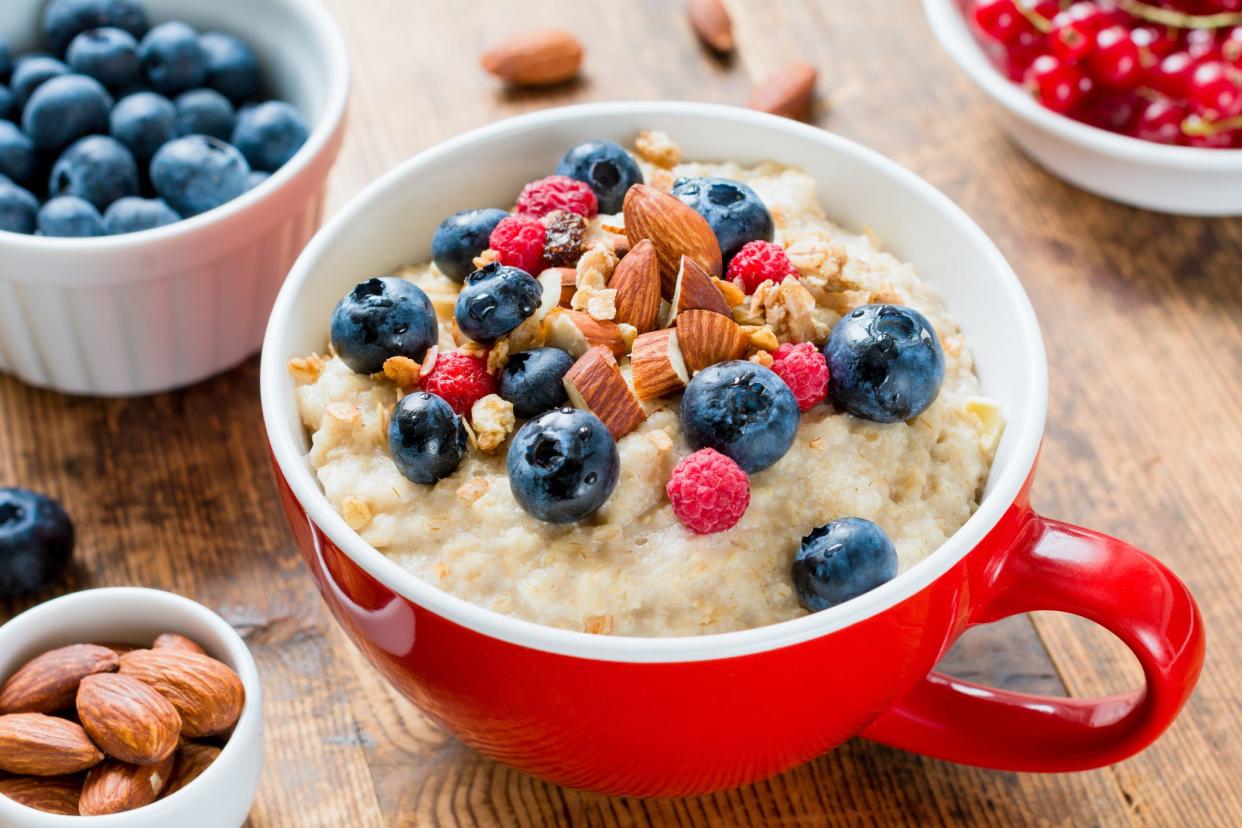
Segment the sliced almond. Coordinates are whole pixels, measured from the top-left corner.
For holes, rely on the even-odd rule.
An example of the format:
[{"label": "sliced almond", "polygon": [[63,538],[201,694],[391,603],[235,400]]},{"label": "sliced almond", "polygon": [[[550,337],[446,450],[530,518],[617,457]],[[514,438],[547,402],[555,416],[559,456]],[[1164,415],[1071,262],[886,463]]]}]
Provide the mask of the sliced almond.
[{"label": "sliced almond", "polygon": [[512,84],[520,86],[544,86],[564,82],[578,74],[583,56],[583,47],[576,37],[562,30],[550,29],[511,35],[481,54],[481,65],[490,73]]},{"label": "sliced almond", "polygon": [[139,808],[154,802],[166,785],[171,775],[174,763],[174,753],[155,765],[143,766],[128,764],[115,759],[108,759],[88,772],[79,801],[79,814],[89,816],[119,813]]},{"label": "sliced almond", "polygon": [[726,54],[733,51],[735,45],[731,20],[722,0],[687,0],[686,9],[692,28],[703,43],[720,54]]},{"label": "sliced almond", "polygon": [[683,311],[677,318],[678,341],[687,367],[691,372],[697,372],[716,363],[743,358],[749,349],[749,338],[732,318],[710,311],[699,309]]},{"label": "sliced almond", "polygon": [[634,246],[626,256],[618,263],[608,284],[617,291],[615,299],[616,309],[616,322],[632,324],[640,334],[650,331],[658,324],[661,303],[659,265],[654,245],[649,239],[644,239]]},{"label": "sliced almond", "polygon": [[594,346],[587,350],[563,377],[563,382],[571,402],[577,407],[589,411],[601,420],[615,439],[619,439],[632,431],[644,420],[646,415],[621,373],[613,354],[604,346]]},{"label": "sliced almond", "polygon": [[[544,287],[543,296],[544,300],[541,307],[549,310],[553,307],[559,306],[569,308],[573,296],[576,291],[576,269],[571,267],[557,267],[544,270],[538,279]],[[554,295],[555,299],[549,307],[549,299]]]},{"label": "sliced almond", "polygon": [[640,400],[651,400],[667,394],[682,390],[689,381],[689,374],[680,348],[676,329],[670,328],[645,333],[636,338],[631,353],[631,366],[635,393]]},{"label": "sliced almond", "polygon": [[765,78],[754,90],[747,103],[750,108],[789,118],[807,120],[811,114],[818,74],[815,66],[803,61],[799,61],[787,65]]},{"label": "sliced almond", "polygon": [[620,356],[625,354],[627,349],[623,332],[615,322],[597,320],[583,312],[557,308],[550,313],[547,320],[547,344],[564,350],[575,358],[581,357],[590,348],[597,345],[606,347],[613,355]]},{"label": "sliced almond", "polygon": [[623,208],[626,233],[632,245],[637,245],[642,239],[650,239],[654,244],[659,264],[662,296],[669,299],[673,294],[682,256],[687,256],[696,262],[711,276],[719,276],[722,268],[721,252],[715,235],[707,221],[696,211],[673,196],[648,185],[639,184],[632,187],[626,193]]},{"label": "sliced almond", "polygon": [[682,256],[671,303],[669,323],[686,310],[700,309],[731,317],[731,308],[709,274],[696,262],[688,257]]}]

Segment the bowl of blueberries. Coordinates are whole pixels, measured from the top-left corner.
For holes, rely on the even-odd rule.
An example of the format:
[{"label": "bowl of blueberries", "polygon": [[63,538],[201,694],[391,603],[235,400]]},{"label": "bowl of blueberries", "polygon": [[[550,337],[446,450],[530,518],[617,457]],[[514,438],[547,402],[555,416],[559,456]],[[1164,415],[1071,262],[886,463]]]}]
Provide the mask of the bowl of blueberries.
[{"label": "bowl of blueberries", "polygon": [[291,264],[320,223],[326,180],[343,138],[349,76],[344,42],[329,15],[312,0],[6,0],[0,25],[0,369],[32,384],[69,393],[112,396],[154,393],[193,383],[236,365],[257,351],[274,298]]}]

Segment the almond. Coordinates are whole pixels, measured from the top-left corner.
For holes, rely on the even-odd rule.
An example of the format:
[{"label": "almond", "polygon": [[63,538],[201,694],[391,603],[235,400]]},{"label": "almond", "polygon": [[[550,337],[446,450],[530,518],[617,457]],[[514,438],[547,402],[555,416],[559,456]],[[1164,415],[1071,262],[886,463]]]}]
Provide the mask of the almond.
[{"label": "almond", "polygon": [[673,196],[648,185],[639,184],[631,187],[626,194],[623,207],[626,234],[633,246],[643,239],[650,239],[654,244],[659,264],[662,297],[672,297],[682,255],[688,256],[699,264],[711,276],[720,276],[722,266],[720,249],[715,235],[707,221],[696,211]]},{"label": "almond", "polygon": [[185,636],[174,633],[164,633],[157,637],[152,645],[152,649],[178,649],[201,654],[206,655],[206,651],[197,643]]},{"label": "almond", "polygon": [[81,679],[91,674],[115,671],[119,665],[119,656],[112,650],[103,646],[88,644],[75,644],[46,652],[25,663],[0,688],[0,714],[23,712],[49,713],[72,706]]},{"label": "almond", "polygon": [[627,349],[623,333],[617,324],[611,321],[596,320],[587,313],[556,308],[547,317],[547,344],[564,350],[577,359],[590,348],[599,345],[605,346],[615,356],[625,355]]},{"label": "almond", "polygon": [[793,119],[808,119],[811,114],[818,72],[814,66],[806,62],[799,61],[790,64],[765,78],[754,90],[747,103],[750,108]]},{"label": "almond", "polygon": [[692,259],[683,255],[680,265],[670,306],[670,316],[674,319],[686,310],[700,309],[731,317],[731,308],[709,274]]},{"label": "almond", "polygon": [[679,314],[677,318],[678,341],[687,367],[693,373],[720,362],[744,358],[749,348],[749,339],[733,319],[707,310],[693,309]]},{"label": "almond", "polygon": [[92,767],[104,759],[103,754],[91,741],[81,726],[68,720],[39,713],[18,713],[0,716],[0,770],[20,775],[55,776],[75,773]]},{"label": "almond", "polygon": [[77,712],[82,725],[93,741],[108,755],[132,764],[151,765],[163,760],[176,749],[181,729],[181,719],[175,707],[156,690],[131,676],[119,674],[101,674],[88,677],[81,682],[77,697]]},{"label": "almond", "polygon": [[556,296],[556,301],[551,305],[569,308],[573,296],[576,291],[576,269],[572,267],[557,267],[544,270],[540,275],[539,280],[544,287],[545,300],[555,284]]},{"label": "almond", "polygon": [[654,331],[640,335],[635,341],[631,353],[631,364],[635,393],[640,400],[651,400],[667,394],[682,390],[689,381],[689,374],[680,348],[676,329],[671,328]]},{"label": "almond", "polygon": [[142,807],[156,800],[166,785],[171,775],[175,757],[171,754],[162,761],[152,766],[143,766],[128,764],[115,759],[108,759],[89,772],[83,786],[79,803],[79,813],[84,816],[91,816],[118,813]]},{"label": "almond", "polygon": [[734,50],[735,44],[733,34],[732,22],[722,0],[686,0],[686,11],[693,29],[703,43],[720,54],[726,54]]},{"label": "almond", "polygon": [[210,745],[187,743],[177,750],[171,777],[161,793],[161,798],[169,796],[192,782],[216,760],[220,753],[220,748]]},{"label": "almond", "polygon": [[562,378],[571,402],[577,407],[589,411],[601,420],[616,440],[631,432],[647,417],[622,374],[613,355],[605,346],[594,346],[585,352]]},{"label": "almond", "polygon": [[633,325],[641,334],[654,329],[658,323],[661,303],[659,265],[653,243],[648,239],[643,239],[617,265],[607,286],[616,290],[616,322]]},{"label": "almond", "polygon": [[183,651],[166,650],[139,650],[122,656],[120,674],[133,677],[151,686],[170,701],[182,718],[182,731],[189,739],[219,734],[228,730],[238,721],[244,702],[244,688],[238,675],[226,665],[211,657]]},{"label": "almond", "polygon": [[30,808],[49,813],[75,816],[79,814],[79,799],[82,787],[82,780],[75,776],[37,777],[33,776],[25,776],[0,779],[0,794]]},{"label": "almond", "polygon": [[545,86],[567,81],[578,74],[583,56],[583,47],[576,37],[562,30],[548,29],[513,35],[493,46],[481,55],[483,69],[511,84],[519,86]]}]

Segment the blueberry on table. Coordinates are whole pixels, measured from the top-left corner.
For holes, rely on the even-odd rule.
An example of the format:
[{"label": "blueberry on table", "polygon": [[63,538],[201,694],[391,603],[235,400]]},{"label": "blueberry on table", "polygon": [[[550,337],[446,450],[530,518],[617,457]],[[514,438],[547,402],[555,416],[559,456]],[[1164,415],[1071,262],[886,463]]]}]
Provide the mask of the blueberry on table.
[{"label": "blueberry on table", "polygon": [[93,135],[81,139],[69,147],[54,164],[49,183],[50,196],[73,195],[92,203],[98,210],[104,210],[117,199],[138,194],[139,179],[137,166],[131,153],[119,142],[109,137]]},{"label": "blueberry on table", "polygon": [[63,55],[75,37],[88,30],[104,27],[113,27],[123,30],[136,39],[142,38],[147,33],[148,23],[143,6],[138,0],[50,0],[46,6],[42,20],[42,28],[45,42],[55,55]]},{"label": "blueberry on table", "polygon": [[108,207],[103,217],[103,229],[107,235],[117,235],[142,231],[168,225],[179,221],[183,218],[161,199],[149,199],[137,197],[125,197],[116,201]]},{"label": "blueberry on table", "polygon": [[140,82],[141,70],[137,40],[130,34],[118,28],[100,28],[86,31],[74,38],[68,49],[66,61],[73,71],[93,78],[109,89],[120,90],[129,88]]},{"label": "blueberry on table", "polygon": [[401,278],[388,276],[370,279],[357,285],[338,302],[332,313],[330,329],[331,344],[336,353],[354,372],[371,375],[382,370],[384,362],[390,357],[404,356],[421,363],[429,347],[436,343],[439,331],[435,311],[429,298],[419,287]]},{"label": "blueberry on table", "polygon": [[407,394],[397,405],[390,419],[388,433],[389,448],[395,464],[402,475],[414,483],[431,484],[455,472],[467,450],[468,439],[464,421],[441,397],[422,391]]},{"label": "blueberry on table", "polygon": [[500,396],[514,405],[515,416],[529,418],[568,403],[568,397],[562,379],[575,362],[574,358],[561,349],[552,347],[541,347],[512,355],[503,370],[500,382]]},{"label": "blueberry on table", "polygon": [[113,108],[109,117],[109,134],[128,148],[138,162],[145,165],[162,145],[178,136],[178,126],[177,109],[171,101],[155,92],[141,91],[123,97]]},{"label": "blueberry on table", "polygon": [[202,85],[207,75],[207,58],[200,44],[198,32],[184,22],[173,21],[160,24],[151,29],[141,41],[139,52],[143,71],[150,85],[157,91],[165,95],[171,95]]},{"label": "blueberry on table", "polygon": [[745,471],[751,474],[770,467],[788,451],[795,437],[799,421],[799,411],[796,399],[787,384],[770,369],[748,361],[737,360],[715,364],[697,373],[686,388],[681,402],[680,413],[684,434],[693,449],[711,448],[731,458]]},{"label": "blueberry on table", "polygon": [[467,276],[455,304],[455,320],[461,333],[479,343],[490,343],[515,329],[535,312],[542,300],[542,287],[536,279],[524,270],[494,262]]},{"label": "blueberry on table", "polygon": [[183,135],[201,134],[211,136],[223,141],[230,141],[236,121],[236,112],[231,102],[222,94],[212,89],[200,88],[181,93],[175,100],[178,134]]},{"label": "blueberry on table", "polygon": [[460,284],[474,270],[473,259],[489,246],[489,236],[499,222],[509,215],[506,211],[496,208],[481,208],[461,211],[443,220],[435,232],[432,242],[432,258],[437,267],[445,276]]},{"label": "blueberry on table", "polygon": [[21,57],[16,63],[10,80],[10,87],[16,99],[16,110],[23,110],[30,97],[37,88],[50,79],[61,76],[71,74],[72,70],[65,64],[49,56],[36,54]]},{"label": "blueberry on table", "polygon": [[36,219],[39,203],[32,193],[0,176],[0,231],[5,231],[24,234],[33,234],[36,228]]},{"label": "blueberry on table", "polygon": [[615,487],[619,477],[620,462],[615,442],[603,422],[589,412],[567,407],[546,412],[527,422],[515,434],[507,456],[507,465],[510,487],[515,498],[525,511],[540,520],[552,523],[567,523],[584,519],[604,505]]},{"label": "blueberry on table", "polygon": [[72,523],[60,504],[46,496],[20,488],[0,488],[0,598],[22,596],[48,587],[61,577],[69,565],[74,545],[74,532]]},{"label": "blueberry on table", "polygon": [[36,155],[34,144],[16,125],[8,121],[0,120],[0,174],[18,183],[24,183],[29,180],[35,169]]},{"label": "blueberry on table", "polygon": [[199,40],[201,48],[206,58],[207,74],[205,85],[223,94],[235,104],[251,99],[258,93],[260,84],[260,71],[258,58],[246,43],[233,35],[215,31],[202,34]]},{"label": "blueberry on table", "polygon": [[848,516],[817,528],[803,538],[793,564],[793,580],[802,605],[811,612],[816,612],[847,601],[893,579],[898,572],[898,559],[894,545],[880,527],[868,520]]},{"label": "blueberry on table", "polygon": [[22,128],[39,150],[57,152],[83,136],[107,132],[109,113],[113,105],[113,100],[101,84],[92,78],[77,73],[52,78],[35,89],[23,111]]},{"label": "blueberry on table", "polygon": [[727,266],[734,255],[748,242],[757,240],[773,241],[774,226],[770,213],[754,191],[743,183],[729,179],[708,177],[681,179],[675,185],[671,193],[705,218],[715,234],[721,251],[723,263]]},{"label": "blueberry on table", "polygon": [[90,202],[75,196],[59,196],[49,200],[39,209],[37,217],[37,228],[42,235],[50,237],[83,238],[104,235],[103,219],[99,212]]},{"label": "blueberry on table", "polygon": [[247,159],[253,169],[269,172],[274,172],[290,160],[304,144],[309,135],[309,129],[301,115],[291,104],[281,101],[269,101],[252,107],[244,108],[238,115],[231,141]]},{"label": "blueberry on table", "polygon": [[246,192],[250,170],[245,160],[235,147],[217,139],[201,135],[180,137],[165,144],[153,156],[150,167],[150,178],[156,193],[179,213],[187,217],[199,214],[219,206]]},{"label": "blueberry on table", "polygon": [[837,322],[823,350],[829,369],[828,395],[837,408],[860,418],[881,423],[895,423],[911,419],[926,410],[937,397],[944,378],[944,356],[937,334],[923,314],[909,307],[884,304],[874,304],[856,308]]},{"label": "blueberry on table", "polygon": [[622,208],[625,194],[632,185],[644,183],[644,177],[637,163],[624,148],[614,142],[606,140],[596,140],[578,145],[567,152],[556,167],[556,174],[570,177],[588,184],[596,195],[600,213],[618,213]]}]

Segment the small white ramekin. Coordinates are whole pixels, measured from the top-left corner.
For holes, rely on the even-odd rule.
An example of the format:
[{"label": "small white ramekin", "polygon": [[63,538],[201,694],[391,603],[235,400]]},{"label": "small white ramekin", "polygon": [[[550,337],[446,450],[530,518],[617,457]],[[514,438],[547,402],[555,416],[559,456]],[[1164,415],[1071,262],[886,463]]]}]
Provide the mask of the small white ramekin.
[{"label": "small white ramekin", "polygon": [[0,795],[0,826],[11,828],[234,828],[243,824],[253,804],[263,762],[261,687],[257,667],[246,645],[236,631],[217,614],[190,599],[161,590],[127,587],[85,590],[53,599],[22,613],[0,627],[0,680],[31,658],[53,648],[78,643],[126,643],[146,647],[162,632],[185,634],[238,673],[245,689],[245,704],[236,728],[214,763],[184,789],[140,809],[113,815],[85,817],[49,814],[29,808]]},{"label": "small white ramekin", "polygon": [[[173,225],[129,235],[87,239],[42,238],[0,231],[0,369],[29,383],[68,393],[113,396],[153,393],[194,383],[234,366],[259,350],[271,305],[291,264],[320,224],[327,176],[339,150],[344,131],[349,75],[345,45],[329,14],[313,0],[143,0],[153,22],[180,18],[203,30],[218,29],[242,35],[259,55],[271,95],[291,101],[312,123],[311,137],[297,155],[263,184],[222,207]],[[40,15],[46,0],[3,0],[0,31],[18,54],[38,49]]]},{"label": "small white ramekin", "polygon": [[924,10],[937,39],[952,58],[999,107],[1009,136],[1033,159],[1056,176],[1093,193],[1129,205],[1168,213],[1202,216],[1242,216],[1242,150],[1210,149],[1169,146],[1145,141],[1096,128],[1048,110],[996,69],[972,34],[960,0],[923,0]]}]

